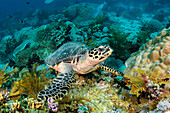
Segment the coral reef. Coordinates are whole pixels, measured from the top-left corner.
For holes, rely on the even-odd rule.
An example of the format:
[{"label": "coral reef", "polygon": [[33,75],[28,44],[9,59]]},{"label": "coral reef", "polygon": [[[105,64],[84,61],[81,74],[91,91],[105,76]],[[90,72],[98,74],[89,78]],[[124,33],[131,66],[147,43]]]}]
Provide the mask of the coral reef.
[{"label": "coral reef", "polygon": [[140,69],[138,69],[137,72],[138,72],[138,76],[134,76],[134,77],[127,75],[124,76],[130,79],[129,80],[129,81],[131,85],[131,91],[130,93],[134,95],[137,95],[137,97],[142,96],[138,93],[141,92],[139,93],[144,92],[145,92],[144,96],[147,96],[144,98],[149,99],[153,99],[158,100],[158,95],[159,97],[162,93],[166,93],[163,95],[166,95],[170,89],[170,88],[164,86],[166,85],[170,85],[170,81],[167,80],[170,78],[170,74],[169,73],[164,76],[161,76],[161,73],[152,71],[146,72]]},{"label": "coral reef", "polygon": [[[17,72],[15,69],[11,71],[6,71],[7,64],[4,69],[0,69],[0,112],[54,112],[63,113],[76,112],[74,113],[83,112],[116,112],[120,109],[120,112],[140,112],[144,110],[166,111],[170,109],[169,104],[170,97],[169,93],[170,89],[170,66],[170,32],[169,23],[165,22],[169,12],[160,10],[157,9],[157,4],[152,4],[148,3],[146,11],[152,9],[148,6],[151,5],[158,11],[152,15],[142,14],[144,10],[138,7],[125,7],[116,2],[117,9],[110,9],[110,4],[100,12],[96,19],[93,14],[98,4],[88,3],[77,3],[65,8],[61,15],[58,11],[51,15],[48,13],[38,9],[31,12],[29,17],[22,19],[23,24],[22,27],[27,24],[33,26],[23,28],[17,31],[14,35],[10,35],[2,38],[0,46],[1,48],[1,63],[3,62],[11,61],[10,65],[19,67],[20,71],[15,76],[11,76],[12,73]],[[92,48],[92,47],[106,44],[111,46],[114,50],[112,57],[106,61],[109,66],[119,69],[132,52],[136,51],[140,47],[139,51],[135,52],[126,62],[126,68],[122,77],[102,71],[98,70],[87,75],[76,75],[77,80],[69,90],[67,94],[61,99],[54,100],[50,99],[44,102],[37,99],[38,92],[45,89],[46,85],[50,84],[51,80],[56,74],[54,70],[47,69],[44,65],[39,66],[38,62],[43,65],[45,57],[54,51],[60,46],[69,41],[75,41],[82,42]],[[168,26],[154,38],[152,38],[151,34],[160,31],[164,25]],[[116,12],[106,12],[106,10],[113,10]],[[119,8],[123,9],[123,12],[118,12]],[[140,21],[136,19],[146,16]],[[50,77],[51,73],[53,73],[53,77]],[[148,20],[147,16],[152,18]],[[11,84],[7,84],[9,80]],[[13,77],[13,80],[8,78]],[[12,90],[10,89],[12,83]],[[45,25],[39,26],[44,23]]]},{"label": "coral reef", "polygon": [[169,99],[166,99],[162,100],[158,103],[157,108],[156,110],[159,111],[166,111],[170,110],[170,100]]},{"label": "coral reef", "polygon": [[23,42],[13,50],[13,56],[16,57],[17,53],[18,53],[24,49],[25,47],[31,43],[29,40],[27,40]]}]

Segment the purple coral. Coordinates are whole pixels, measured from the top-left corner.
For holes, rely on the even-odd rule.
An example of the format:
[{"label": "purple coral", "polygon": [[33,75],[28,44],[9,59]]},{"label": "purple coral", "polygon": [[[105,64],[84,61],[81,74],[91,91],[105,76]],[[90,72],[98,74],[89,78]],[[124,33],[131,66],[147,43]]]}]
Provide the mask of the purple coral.
[{"label": "purple coral", "polygon": [[57,112],[58,108],[58,103],[56,102],[51,98],[49,98],[48,101],[48,108],[54,112]]},{"label": "purple coral", "polygon": [[152,99],[158,100],[158,96],[164,92],[166,90],[164,88],[159,85],[155,83],[154,83],[150,80],[149,79],[146,75],[144,75],[142,76],[145,82],[146,91],[147,95],[147,98]]}]

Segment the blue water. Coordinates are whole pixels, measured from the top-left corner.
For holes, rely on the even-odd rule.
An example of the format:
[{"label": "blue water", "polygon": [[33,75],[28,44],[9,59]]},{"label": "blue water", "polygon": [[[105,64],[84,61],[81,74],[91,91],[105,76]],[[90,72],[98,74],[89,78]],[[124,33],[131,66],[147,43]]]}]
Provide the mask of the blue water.
[{"label": "blue water", "polygon": [[[16,12],[22,12],[22,14],[29,11],[29,10],[34,9],[42,9],[49,10],[58,9],[64,7],[65,4],[70,3],[66,1],[68,0],[64,0],[60,1],[61,0],[56,0],[52,3],[50,4],[46,4],[45,5],[44,0],[0,0],[0,5],[1,9],[0,14],[1,17],[7,15],[9,15]],[[70,0],[70,2],[74,1],[75,0]]]},{"label": "blue water", "polygon": [[56,9],[60,10],[64,7],[69,5],[72,4],[79,2],[94,2],[99,3],[97,2],[101,2],[103,1],[93,0],[94,1],[86,0],[55,0],[51,3],[49,4],[45,4],[44,1],[46,0],[0,0],[0,17],[6,16],[16,12],[22,12],[22,14],[27,12],[32,9],[44,9],[48,11],[56,10]]},{"label": "blue water", "polygon": [[[0,0],[0,17],[2,18],[4,16],[9,15],[16,12],[20,12],[24,13],[30,10],[31,9],[39,9],[52,10],[50,11],[57,9],[61,10],[65,7],[72,4],[84,2],[99,3],[103,3],[105,1],[111,6],[112,4],[116,5],[118,3],[122,3],[130,6],[130,5],[135,7],[139,7],[146,4],[150,2],[153,4],[156,3],[154,2],[159,0],[156,0],[55,0],[51,3],[49,4],[45,4],[44,1],[46,0]],[[159,1],[159,2],[161,1],[161,3],[167,5],[167,3],[170,1],[166,0],[163,0],[163,1],[160,0]]]},{"label": "blue water", "polygon": [[[79,17],[82,22],[87,21],[91,21],[98,16],[99,18],[101,15],[99,13],[104,12],[102,16],[108,20],[105,21],[110,22],[110,24],[114,23],[124,21],[130,21],[130,20],[139,22],[144,21],[150,19],[155,19],[160,25],[161,23],[161,29],[169,26],[170,16],[170,1],[168,0],[55,0],[47,5],[44,0],[0,0],[0,38],[1,40],[4,36],[11,35],[12,35],[17,31],[25,27],[38,27],[42,25],[48,24],[52,21],[49,19],[51,15],[64,14],[65,17],[70,21],[77,25],[77,24],[81,23],[76,20],[76,18],[80,15],[86,15],[86,12],[89,19],[84,20],[82,19],[87,17]],[[69,8],[70,12],[68,11],[70,15],[68,16],[67,12],[63,12],[66,10],[70,7],[75,7],[75,4],[80,4],[83,3],[88,3],[93,4],[90,10],[87,9],[91,7],[86,6],[79,9],[79,13],[75,14],[74,10],[70,9]],[[82,13],[84,14],[79,14],[81,10],[85,10],[87,11]],[[125,23],[125,24],[121,23],[127,27],[126,22]],[[116,22],[115,22],[115,20],[114,20],[117,16],[117,18]],[[125,31],[130,28],[128,28],[122,30],[126,30]],[[88,15],[90,13],[88,12],[92,13],[90,14],[92,15]],[[92,10],[94,10],[91,12],[90,11]]]}]

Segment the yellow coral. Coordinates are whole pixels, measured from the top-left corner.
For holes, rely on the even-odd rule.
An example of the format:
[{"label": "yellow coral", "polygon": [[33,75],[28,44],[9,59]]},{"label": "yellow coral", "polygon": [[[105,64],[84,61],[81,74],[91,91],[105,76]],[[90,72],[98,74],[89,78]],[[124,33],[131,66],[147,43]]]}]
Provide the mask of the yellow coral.
[{"label": "yellow coral", "polygon": [[6,69],[8,65],[7,63],[5,67],[3,68],[5,69],[0,69],[0,87],[1,87],[3,83],[7,82],[10,75],[10,74],[15,73],[18,71],[16,68],[10,71],[6,71]]},{"label": "yellow coral", "polygon": [[24,74],[22,78],[18,79],[14,84],[10,93],[10,95],[11,99],[15,100],[20,98],[22,94],[26,94],[30,97],[34,97],[32,98],[37,99],[37,95],[39,91],[43,90],[45,87],[45,85],[48,85],[49,77],[46,77],[47,73],[48,75],[48,70],[44,70],[46,69],[40,71],[36,71],[36,70],[38,66],[38,64],[36,63],[34,64],[33,65],[33,66],[31,70],[31,73]]},{"label": "yellow coral", "polygon": [[[130,97],[129,95],[126,91],[126,94],[125,91],[123,92],[125,97],[125,100],[128,101],[131,106],[135,109],[142,110],[147,109],[151,110],[155,109],[159,101],[165,98],[170,98],[170,94],[169,89],[167,91],[164,87],[160,88],[160,86],[165,85],[170,85],[170,81],[166,80],[170,78],[170,73],[165,74],[167,75],[162,76],[161,72],[156,72],[149,69],[147,69],[143,70],[138,68],[139,69],[136,69],[138,74],[137,75],[139,76],[127,75],[129,74],[124,75],[127,79],[128,77],[130,84],[129,82],[128,86],[131,86],[130,94],[132,94]],[[156,91],[158,94],[156,99],[151,99],[148,97],[146,96],[150,96],[149,93],[150,95],[149,91],[152,90],[151,88],[155,88],[153,87],[151,87],[148,91],[149,86],[150,85],[146,83],[151,83],[157,85],[158,87],[157,91]],[[146,106],[147,104],[148,106],[148,107]],[[141,95],[144,94],[146,95]],[[159,92],[161,93],[158,93]]]}]

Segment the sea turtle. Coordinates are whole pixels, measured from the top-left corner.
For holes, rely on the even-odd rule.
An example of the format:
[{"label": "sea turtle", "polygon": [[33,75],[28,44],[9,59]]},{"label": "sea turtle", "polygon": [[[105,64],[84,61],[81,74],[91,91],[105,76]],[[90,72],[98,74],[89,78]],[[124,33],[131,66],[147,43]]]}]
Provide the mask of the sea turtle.
[{"label": "sea turtle", "polygon": [[55,99],[62,98],[67,91],[71,85],[75,80],[75,74],[86,74],[93,71],[97,69],[101,69],[104,70],[120,75],[120,72],[117,71],[113,69],[107,67],[103,65],[103,61],[105,61],[111,54],[113,50],[107,45],[102,45],[94,48],[90,50],[89,47],[88,47],[82,43],[78,42],[70,42],[66,43],[59,48],[53,53],[48,56],[45,60],[45,63],[50,67],[58,71],[59,73],[58,75],[53,81],[48,88],[42,91],[40,91],[37,97],[42,100],[46,100],[49,98]]}]

